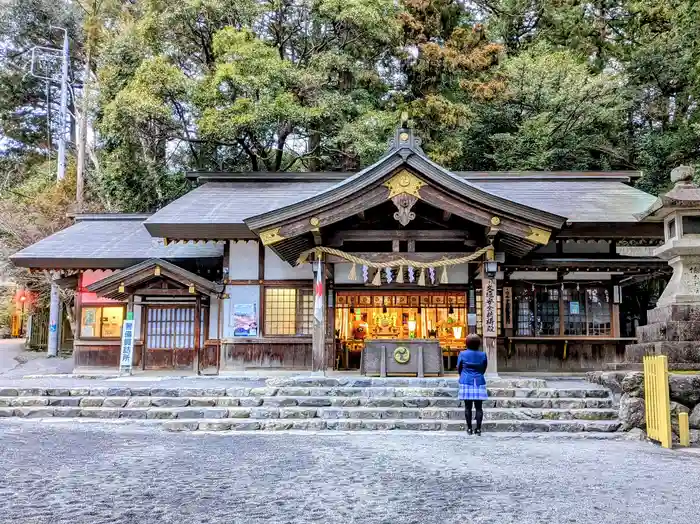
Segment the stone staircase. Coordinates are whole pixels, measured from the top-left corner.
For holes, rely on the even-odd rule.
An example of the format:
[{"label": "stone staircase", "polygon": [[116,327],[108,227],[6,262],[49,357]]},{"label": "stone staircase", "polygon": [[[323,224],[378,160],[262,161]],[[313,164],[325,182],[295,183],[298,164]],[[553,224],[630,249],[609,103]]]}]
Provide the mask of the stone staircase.
[{"label": "stone staircase", "polygon": [[[317,378],[317,377],[268,378],[264,387],[124,387],[70,387],[0,388],[0,417],[109,419],[159,425],[171,431],[278,430],[399,430],[454,431],[465,430],[463,408],[457,397],[457,379],[373,378]],[[613,432],[619,428],[618,411],[608,390],[596,387],[549,388],[543,379],[499,379],[488,383],[489,400],[485,402],[484,432]]]}]

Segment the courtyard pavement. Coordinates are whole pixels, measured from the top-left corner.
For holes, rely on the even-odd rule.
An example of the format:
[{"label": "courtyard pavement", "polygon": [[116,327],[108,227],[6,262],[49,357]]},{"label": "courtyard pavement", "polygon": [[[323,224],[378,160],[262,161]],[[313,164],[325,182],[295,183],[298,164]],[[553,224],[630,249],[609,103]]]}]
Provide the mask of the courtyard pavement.
[{"label": "courtyard pavement", "polygon": [[548,435],[485,435],[481,438],[453,434],[377,433],[315,434],[183,434],[162,432],[155,429],[89,424],[8,420],[0,423],[0,523],[142,524],[159,523],[315,523],[342,524],[557,523],[697,523],[700,512],[700,457],[664,450],[645,442],[552,437]]}]

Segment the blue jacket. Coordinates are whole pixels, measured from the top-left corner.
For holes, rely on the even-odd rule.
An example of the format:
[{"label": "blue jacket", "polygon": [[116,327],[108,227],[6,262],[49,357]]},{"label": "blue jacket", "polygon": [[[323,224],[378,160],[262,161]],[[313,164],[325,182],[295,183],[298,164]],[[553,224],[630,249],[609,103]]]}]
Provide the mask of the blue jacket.
[{"label": "blue jacket", "polygon": [[484,374],[487,368],[487,356],[485,352],[477,350],[466,350],[459,353],[457,364],[457,369],[460,374],[459,384],[482,385],[486,384]]}]

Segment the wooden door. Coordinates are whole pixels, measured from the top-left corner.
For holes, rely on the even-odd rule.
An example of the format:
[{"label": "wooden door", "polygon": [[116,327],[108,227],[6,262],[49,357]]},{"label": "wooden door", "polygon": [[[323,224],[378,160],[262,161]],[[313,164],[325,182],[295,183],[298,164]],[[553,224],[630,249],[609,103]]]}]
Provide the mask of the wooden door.
[{"label": "wooden door", "polygon": [[183,305],[175,306],[149,306],[145,308],[146,319],[145,324],[144,350],[145,354],[144,363],[144,369],[150,370],[161,369],[173,369],[192,370],[199,345],[196,339],[197,327],[195,321],[195,306]]}]

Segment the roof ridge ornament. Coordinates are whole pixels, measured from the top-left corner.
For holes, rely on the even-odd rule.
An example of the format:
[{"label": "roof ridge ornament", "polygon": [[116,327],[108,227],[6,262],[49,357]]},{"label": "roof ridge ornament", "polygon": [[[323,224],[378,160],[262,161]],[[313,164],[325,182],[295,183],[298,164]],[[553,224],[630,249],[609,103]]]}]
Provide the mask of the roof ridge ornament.
[{"label": "roof ridge ornament", "polygon": [[413,152],[425,156],[425,154],[421,147],[422,141],[420,137],[415,136],[413,130],[410,126],[410,121],[408,117],[408,112],[404,111],[401,115],[401,121],[400,126],[396,128],[394,135],[389,141],[387,155],[397,152],[405,160]]}]

